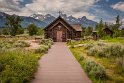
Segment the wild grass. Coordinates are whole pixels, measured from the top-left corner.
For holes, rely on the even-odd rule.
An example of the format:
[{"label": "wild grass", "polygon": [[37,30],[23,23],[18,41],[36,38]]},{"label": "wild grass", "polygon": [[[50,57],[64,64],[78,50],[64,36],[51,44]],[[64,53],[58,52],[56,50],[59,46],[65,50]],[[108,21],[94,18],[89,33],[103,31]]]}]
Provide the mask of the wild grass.
[{"label": "wild grass", "polygon": [[29,82],[33,75],[33,74],[37,68],[38,62],[38,57],[40,57],[40,55],[25,51],[20,49],[15,49],[17,50],[0,50],[0,79],[1,83],[25,83]]},{"label": "wild grass", "polygon": [[71,50],[75,57],[78,61],[89,77],[92,81],[94,83],[105,83],[106,81],[106,73],[105,68],[94,61],[86,56],[85,54],[79,52],[82,50],[80,49],[77,50],[76,48],[78,47],[75,48],[70,48],[70,50]]},{"label": "wild grass", "polygon": [[13,40],[0,40],[0,48],[7,48],[5,49],[17,48],[17,47],[20,48],[29,47],[31,45],[29,43],[24,41],[12,39]]},{"label": "wild grass", "polygon": [[104,39],[104,41],[111,43],[119,43],[124,45],[124,37],[118,37],[116,38]]},{"label": "wild grass", "polygon": [[48,40],[44,43],[40,45],[42,46],[38,49],[34,50],[25,50],[25,47],[29,47],[30,45],[30,44],[26,42],[21,40],[22,41],[13,39],[11,40],[0,40],[0,83],[29,83],[32,78],[34,78],[33,75],[36,70],[37,70],[38,62],[39,58],[46,52],[47,52],[50,47],[51,47],[52,43],[52,41],[50,40]]},{"label": "wild grass", "polygon": [[[90,78],[93,82],[94,83],[123,83],[124,81],[124,49],[123,44],[119,42],[118,44],[116,39],[116,42],[109,42],[105,40],[104,41],[88,42],[82,44],[87,44],[80,47],[74,47],[74,46],[73,44],[73,49],[70,45],[70,50],[72,51],[74,55],[81,65],[84,70],[85,68],[85,70]],[[103,67],[103,69],[103,70],[101,70],[101,68],[99,69],[98,67],[98,71],[100,70],[102,71],[104,70],[106,72],[106,78],[101,80],[96,79],[96,77],[94,78],[95,74],[94,76],[93,73],[94,71],[92,70],[87,72],[87,69],[89,69],[88,67],[86,70],[86,66],[87,60],[90,61],[92,62],[88,62],[88,64],[93,62],[94,65],[94,63],[98,64]],[[96,67],[95,70],[97,70]],[[92,72],[92,73],[89,72],[93,71]],[[87,59],[86,61],[85,58]],[[123,41],[122,39],[121,41]]]}]

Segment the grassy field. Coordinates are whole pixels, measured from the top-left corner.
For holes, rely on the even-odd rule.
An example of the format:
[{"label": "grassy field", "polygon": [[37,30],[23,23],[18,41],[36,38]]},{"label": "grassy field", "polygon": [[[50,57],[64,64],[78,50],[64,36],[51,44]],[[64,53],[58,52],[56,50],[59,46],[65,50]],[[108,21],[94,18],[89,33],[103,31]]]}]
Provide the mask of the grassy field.
[{"label": "grassy field", "polygon": [[115,43],[120,43],[124,45],[124,37],[117,37],[119,38],[115,38],[105,39],[106,42]]},{"label": "grassy field", "polygon": [[[52,41],[50,40],[46,40],[46,39],[39,41],[41,46],[40,48],[33,50],[28,49],[30,50],[25,50],[26,47],[30,47],[30,44],[24,41],[26,40],[22,38],[3,38],[1,39],[0,40],[0,83],[29,83],[32,78],[34,78],[33,76],[35,71],[37,70],[38,62],[39,58],[46,52],[47,52],[50,47],[51,47],[52,43]],[[26,38],[27,40],[29,39],[27,38]]]},{"label": "grassy field", "polygon": [[[76,58],[88,75],[93,82],[94,83],[124,83],[124,45],[123,47],[124,43],[124,39],[122,38],[115,38],[113,39],[109,39],[97,41],[91,41],[85,42],[87,41],[83,42],[82,41],[80,42],[74,42],[71,44],[70,45],[70,49]],[[82,46],[75,46],[79,44],[82,44]],[[95,77],[98,75],[99,77]],[[100,76],[102,78],[99,78]],[[97,68],[96,66],[97,64]],[[91,70],[88,70],[89,69]]]}]

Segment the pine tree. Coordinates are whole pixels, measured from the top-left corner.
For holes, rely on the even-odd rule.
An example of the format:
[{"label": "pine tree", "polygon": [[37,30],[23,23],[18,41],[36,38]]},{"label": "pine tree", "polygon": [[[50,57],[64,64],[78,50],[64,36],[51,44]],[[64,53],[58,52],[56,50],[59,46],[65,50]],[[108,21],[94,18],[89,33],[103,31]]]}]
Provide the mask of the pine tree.
[{"label": "pine tree", "polygon": [[120,35],[119,27],[121,26],[120,20],[120,16],[118,14],[116,18],[116,23],[113,27],[114,35],[114,37],[119,37]]},{"label": "pine tree", "polygon": [[82,26],[81,38],[82,37],[83,39],[85,35],[85,31],[86,27]]},{"label": "pine tree", "polygon": [[121,36],[124,37],[124,28],[122,28],[121,31]]},{"label": "pine tree", "polygon": [[86,36],[90,36],[93,31],[93,27],[89,26],[85,29],[85,34]]},{"label": "pine tree", "polygon": [[102,19],[102,17],[100,21],[96,26],[96,32],[97,30],[98,35],[100,38],[104,36],[103,28],[104,30],[104,24]]}]

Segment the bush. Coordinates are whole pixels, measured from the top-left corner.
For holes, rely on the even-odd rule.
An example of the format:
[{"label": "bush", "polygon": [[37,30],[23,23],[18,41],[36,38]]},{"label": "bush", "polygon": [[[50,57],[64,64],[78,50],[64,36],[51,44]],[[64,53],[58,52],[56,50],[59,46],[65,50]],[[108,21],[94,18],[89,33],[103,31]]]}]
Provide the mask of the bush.
[{"label": "bush", "polygon": [[15,47],[21,47],[19,48],[24,47],[29,47],[30,45],[30,44],[24,41],[20,41],[10,40],[2,40],[4,41],[0,41],[0,48],[4,48],[9,49]]},{"label": "bush", "polygon": [[86,45],[83,47],[87,50],[88,50],[94,46],[94,45],[95,44],[91,43]]},{"label": "bush", "polygon": [[97,55],[100,57],[104,57],[106,55],[104,50],[103,49],[99,49],[98,51],[97,49]]},{"label": "bush", "polygon": [[[122,57],[124,54],[124,47],[123,47],[119,44],[114,44],[110,45],[104,44],[99,43],[99,44],[93,46],[93,47],[86,45],[88,46],[87,53],[88,55],[93,56],[98,55],[100,57],[111,57],[109,56]],[[86,47],[85,48],[86,50]]]},{"label": "bush", "polygon": [[124,71],[124,57],[120,57],[116,59],[116,63],[120,66],[121,66]]},{"label": "bush", "polygon": [[106,73],[105,68],[97,64],[93,61],[86,61],[85,66],[84,65],[85,70],[88,74],[96,79],[97,79],[101,80],[106,78]]},{"label": "bush", "polygon": [[121,51],[120,53],[121,47],[121,45],[119,44],[112,44],[110,48],[110,52],[112,56],[116,56],[117,57],[121,56]]},{"label": "bush", "polygon": [[30,45],[30,44],[24,41],[18,41],[14,43],[13,46],[14,47],[29,47]]},{"label": "bush", "polygon": [[84,60],[84,56],[80,56],[80,57],[79,61],[83,61]]},{"label": "bush", "polygon": [[11,48],[13,44],[15,41],[16,40],[1,40],[0,43],[0,48]]},{"label": "bush", "polygon": [[42,39],[40,42],[40,44],[46,45],[51,44],[52,45],[53,44],[53,40],[51,39]]},{"label": "bush", "polygon": [[104,46],[107,45],[103,42],[98,42],[97,45],[100,46]]},{"label": "bush", "polygon": [[98,46],[95,46],[91,48],[87,51],[87,53],[89,56],[93,56],[97,55],[97,52],[99,48]]},{"label": "bush", "polygon": [[120,53],[123,58],[124,56],[124,46],[123,46],[120,51],[122,53]]},{"label": "bush", "polygon": [[72,48],[75,48],[74,45],[69,46]]},{"label": "bush", "polygon": [[48,51],[49,47],[48,45],[41,45],[41,47],[40,48],[35,50],[35,53],[44,53]]},{"label": "bush", "polygon": [[36,35],[38,31],[38,27],[34,24],[30,24],[27,28],[28,31],[30,36]]},{"label": "bush", "polygon": [[36,69],[38,64],[37,60],[38,60],[37,56],[40,56],[29,52],[26,52],[26,51],[19,49],[15,49],[17,50],[0,50],[0,79],[1,83],[25,83],[29,82],[32,76]]},{"label": "bush", "polygon": [[95,65],[89,73],[89,75],[93,75],[96,79],[102,80],[100,79],[105,79],[106,77],[106,72],[104,68],[98,65]]},{"label": "bush", "polygon": [[92,69],[96,64],[94,61],[86,61],[85,65],[84,69],[85,67],[86,72],[90,72]]}]

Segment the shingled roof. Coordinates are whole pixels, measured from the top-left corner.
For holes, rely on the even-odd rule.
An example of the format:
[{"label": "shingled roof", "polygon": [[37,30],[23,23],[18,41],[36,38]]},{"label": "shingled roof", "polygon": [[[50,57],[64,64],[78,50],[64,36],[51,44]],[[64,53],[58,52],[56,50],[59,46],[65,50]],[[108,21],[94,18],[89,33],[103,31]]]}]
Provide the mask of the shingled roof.
[{"label": "shingled roof", "polygon": [[80,24],[75,24],[71,25],[76,31],[82,31],[82,28]]},{"label": "shingled roof", "polygon": [[82,28],[80,24],[72,24],[72,25],[68,23],[65,19],[60,16],[57,18],[51,23],[47,26],[44,28],[46,29],[53,24],[58,20],[60,19],[64,22],[69,26],[75,30],[78,31],[82,31]]}]

